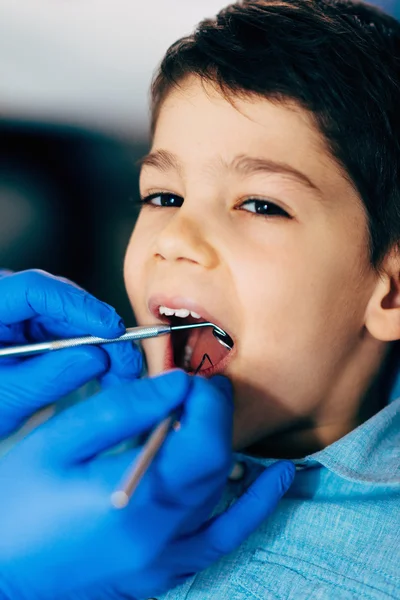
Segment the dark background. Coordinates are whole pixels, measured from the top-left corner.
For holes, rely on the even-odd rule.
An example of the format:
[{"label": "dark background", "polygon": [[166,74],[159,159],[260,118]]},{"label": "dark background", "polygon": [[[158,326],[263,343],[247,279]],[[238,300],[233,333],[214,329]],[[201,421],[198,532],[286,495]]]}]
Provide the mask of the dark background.
[{"label": "dark background", "polygon": [[105,135],[76,128],[25,122],[0,121],[0,266],[14,270],[38,268],[69,278],[117,309],[129,326],[134,320],[123,284],[123,256],[138,213],[131,200],[138,196],[138,170],[135,163],[148,149],[145,141],[125,142]]}]

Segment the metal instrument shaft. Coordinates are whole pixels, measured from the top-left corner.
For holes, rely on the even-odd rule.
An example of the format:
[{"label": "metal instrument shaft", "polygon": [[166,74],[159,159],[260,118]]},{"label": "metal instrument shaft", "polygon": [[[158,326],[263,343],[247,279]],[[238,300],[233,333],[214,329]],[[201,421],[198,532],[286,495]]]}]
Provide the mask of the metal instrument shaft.
[{"label": "metal instrument shaft", "polygon": [[212,327],[214,335],[220,343],[230,349],[233,345],[229,336],[223,329],[210,322],[202,322],[198,323],[175,325],[162,324],[158,325],[140,326],[125,329],[127,332],[119,337],[110,339],[91,336],[85,336],[46,342],[7,347],[0,349],[0,358],[5,357],[18,357],[34,355],[67,348],[76,347],[84,345],[96,345],[144,339],[156,337],[162,335],[169,334],[174,331],[204,327]]}]

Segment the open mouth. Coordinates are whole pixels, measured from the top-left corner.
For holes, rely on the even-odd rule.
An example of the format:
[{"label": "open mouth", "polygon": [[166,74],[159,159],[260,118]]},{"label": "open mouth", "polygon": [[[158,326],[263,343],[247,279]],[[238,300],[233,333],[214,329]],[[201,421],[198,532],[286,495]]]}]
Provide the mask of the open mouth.
[{"label": "open mouth", "polygon": [[164,363],[163,370],[169,370],[175,368],[180,368],[191,374],[199,374],[206,377],[210,377],[219,373],[223,373],[227,365],[231,361],[236,349],[236,344],[230,333],[212,314],[189,298],[180,296],[170,297],[159,294],[151,297],[148,304],[150,312],[159,320],[173,326],[177,326],[206,323],[213,323],[216,327],[208,326],[176,330],[172,330],[171,334],[166,337]]},{"label": "open mouth", "polygon": [[[222,371],[228,361],[231,357],[232,350],[221,344],[215,336],[213,332],[213,328],[210,326],[177,331],[173,331],[171,335],[171,347],[174,366],[183,369],[187,372],[193,374],[210,375]],[[191,316],[184,318],[173,316],[169,318],[170,325],[179,325],[206,322],[205,319],[197,319]]]}]

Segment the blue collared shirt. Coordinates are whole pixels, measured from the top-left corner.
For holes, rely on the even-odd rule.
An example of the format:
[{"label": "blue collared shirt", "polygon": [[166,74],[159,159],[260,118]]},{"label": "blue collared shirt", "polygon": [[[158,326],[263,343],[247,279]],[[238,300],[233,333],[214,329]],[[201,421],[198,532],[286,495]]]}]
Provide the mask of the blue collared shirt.
[{"label": "blue collared shirt", "polygon": [[[400,600],[400,372],[386,407],[347,435],[321,451],[293,461],[296,465],[296,476],[292,486],[283,498],[275,511],[239,549],[165,594],[158,596],[158,600]],[[241,481],[230,482],[216,512],[221,512],[232,504],[265,467],[273,463],[274,459],[258,459],[237,453],[236,459],[245,464],[245,475]]]}]

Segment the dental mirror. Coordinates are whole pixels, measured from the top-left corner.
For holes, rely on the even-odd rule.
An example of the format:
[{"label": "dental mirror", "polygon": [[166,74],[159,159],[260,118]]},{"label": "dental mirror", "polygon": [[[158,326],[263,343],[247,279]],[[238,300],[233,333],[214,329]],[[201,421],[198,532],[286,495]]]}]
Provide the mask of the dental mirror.
[{"label": "dental mirror", "polygon": [[229,350],[233,349],[234,343],[232,339],[224,330],[219,327],[215,325],[213,327],[213,334],[220,344]]}]

